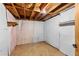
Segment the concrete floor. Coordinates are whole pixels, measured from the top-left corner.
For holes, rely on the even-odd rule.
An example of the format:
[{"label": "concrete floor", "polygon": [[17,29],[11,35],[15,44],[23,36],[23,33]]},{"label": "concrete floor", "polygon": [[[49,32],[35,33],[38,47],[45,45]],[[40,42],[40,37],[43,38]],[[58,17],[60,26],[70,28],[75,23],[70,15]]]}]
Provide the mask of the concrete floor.
[{"label": "concrete floor", "polygon": [[37,43],[29,44],[24,44],[16,46],[15,50],[11,53],[11,56],[66,56],[64,54],[57,49],[51,46],[45,42],[41,42]]}]

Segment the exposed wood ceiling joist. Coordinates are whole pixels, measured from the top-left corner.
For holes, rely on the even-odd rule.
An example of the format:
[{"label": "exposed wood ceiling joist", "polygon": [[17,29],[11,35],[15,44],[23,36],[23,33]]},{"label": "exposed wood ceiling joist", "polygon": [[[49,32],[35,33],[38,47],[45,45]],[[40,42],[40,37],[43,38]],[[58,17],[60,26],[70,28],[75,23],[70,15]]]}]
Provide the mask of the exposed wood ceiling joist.
[{"label": "exposed wood ceiling joist", "polygon": [[34,18],[36,19],[41,16],[42,12],[41,11],[49,4],[43,4],[45,5],[41,4],[40,9],[41,10],[40,13]]},{"label": "exposed wood ceiling joist", "polygon": [[37,17],[35,19],[39,18],[39,20],[45,16],[49,13],[54,9],[60,5],[62,3],[57,4],[59,3],[54,4],[50,3],[48,3],[43,9],[42,13],[39,13]]},{"label": "exposed wood ceiling joist", "polygon": [[42,20],[46,20],[60,13],[65,10],[69,7],[73,7],[74,6],[73,2],[72,4],[67,4],[64,6],[51,13],[47,14]]},{"label": "exposed wood ceiling joist", "polygon": [[73,5],[75,4],[72,3],[4,3],[5,7],[9,10],[16,19],[21,20],[19,19],[24,20],[28,20],[39,21],[43,21],[47,20],[52,17],[64,10],[68,8]]},{"label": "exposed wood ceiling joist", "polygon": [[33,7],[33,12],[32,10],[30,17],[30,19],[31,21],[34,13],[34,11],[36,4],[34,4]]},{"label": "exposed wood ceiling joist", "polygon": [[14,9],[15,10],[17,15],[18,15],[18,16],[20,20],[20,16],[13,3],[12,4],[12,5]]},{"label": "exposed wood ceiling joist", "polygon": [[[51,13],[54,11],[55,12],[56,10],[60,10],[58,9],[66,5],[68,3],[62,3],[64,4],[61,3],[59,4],[55,6],[54,6],[52,10],[50,10],[50,12],[46,14],[42,17],[38,20],[40,20],[46,17],[46,15],[50,14]],[[53,13],[53,14],[54,14],[54,13]]]},{"label": "exposed wood ceiling joist", "polygon": [[24,19],[26,19],[26,12],[25,8],[26,10],[25,6],[26,7],[25,3],[21,5],[24,7]]}]

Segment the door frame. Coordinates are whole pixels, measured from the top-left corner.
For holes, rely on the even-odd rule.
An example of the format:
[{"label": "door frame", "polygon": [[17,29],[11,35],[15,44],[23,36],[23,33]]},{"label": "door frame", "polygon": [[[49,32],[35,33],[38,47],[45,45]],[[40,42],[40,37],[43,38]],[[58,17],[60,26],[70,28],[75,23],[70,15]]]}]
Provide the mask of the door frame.
[{"label": "door frame", "polygon": [[77,48],[75,50],[75,55],[78,56],[79,56],[79,3],[76,3],[75,6],[75,10],[76,8],[75,13],[75,41]]}]

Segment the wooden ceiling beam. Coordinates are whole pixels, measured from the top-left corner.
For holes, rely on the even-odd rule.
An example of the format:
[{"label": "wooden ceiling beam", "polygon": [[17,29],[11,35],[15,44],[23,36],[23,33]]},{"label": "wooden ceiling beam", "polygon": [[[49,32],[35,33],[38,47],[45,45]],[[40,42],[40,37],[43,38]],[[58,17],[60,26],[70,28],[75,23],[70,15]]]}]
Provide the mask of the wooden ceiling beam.
[{"label": "wooden ceiling beam", "polygon": [[53,14],[56,13],[61,12],[69,7],[73,6],[75,4],[72,3],[68,3],[70,4],[67,4],[64,6],[55,11],[55,12],[49,14]]},{"label": "wooden ceiling beam", "polygon": [[20,20],[20,16],[14,4],[12,2],[12,7],[13,7],[16,13]]},{"label": "wooden ceiling beam", "polygon": [[[39,12],[40,13],[41,12],[40,7],[42,3],[36,3],[33,11],[34,11],[32,14],[33,17],[35,14],[35,12]],[[36,17],[36,16],[35,15],[35,17]]]},{"label": "wooden ceiling beam", "polygon": [[[35,18],[36,21],[37,19],[41,14],[41,11]],[[43,6],[43,7],[42,9],[40,5],[40,9],[43,10],[43,8],[45,8],[48,4],[47,2],[47,5]]]},{"label": "wooden ceiling beam", "polygon": [[[23,7],[15,6],[15,8],[21,9],[25,9]],[[12,8],[12,6],[6,5],[7,8]],[[27,10],[32,11],[32,10],[26,8],[25,10]]]},{"label": "wooden ceiling beam", "polygon": [[[21,7],[15,5],[15,8],[23,9],[25,8]],[[36,10],[31,10],[27,8],[24,9],[27,10],[32,11],[41,12]],[[12,6],[8,5],[4,5],[8,8],[12,8]]]},{"label": "wooden ceiling beam", "polygon": [[[35,19],[37,19],[39,17],[39,20],[41,19],[61,4],[60,3],[53,6],[53,3],[49,3],[43,8],[43,10],[41,11],[41,13],[38,14]],[[49,8],[47,9],[48,11],[46,12],[46,8]],[[43,12],[43,10],[45,11]],[[46,12],[46,13],[45,12]]]},{"label": "wooden ceiling beam", "polygon": [[40,12],[40,9],[41,3],[36,3],[34,10],[34,11],[39,12]]},{"label": "wooden ceiling beam", "polygon": [[35,2],[34,7],[31,14],[30,19],[31,20],[34,14],[34,10],[35,10],[36,3]]},{"label": "wooden ceiling beam", "polygon": [[[23,7],[15,6],[15,7],[20,9],[24,9]],[[26,11],[27,10],[33,11],[32,10],[25,8]]]},{"label": "wooden ceiling beam", "polygon": [[49,3],[41,3],[40,7],[38,8],[40,8],[40,12],[35,16],[35,20],[37,20],[38,17],[41,16],[41,10],[43,10],[43,8]]},{"label": "wooden ceiling beam", "polygon": [[54,16],[55,15],[56,15],[64,11],[68,8],[71,7],[71,9],[74,5],[74,3],[69,4],[71,3],[68,4],[62,7],[54,12],[48,14],[42,19],[40,20],[46,20]]},{"label": "wooden ceiling beam", "polygon": [[25,3],[21,5],[24,7],[24,9],[23,7],[24,11],[24,19],[26,19],[26,12],[25,8],[26,10],[25,5]]},{"label": "wooden ceiling beam", "polygon": [[26,9],[25,11],[26,7],[25,9],[25,3],[24,5],[24,17],[26,20]]},{"label": "wooden ceiling beam", "polygon": [[[53,6],[53,5],[50,4],[47,6],[47,13],[44,14],[38,19],[41,20],[43,17],[45,17],[46,15],[49,14],[51,11],[58,7],[59,5],[61,5],[61,3],[57,4]],[[51,6],[51,7],[50,7]],[[50,8],[49,7],[50,7]]]},{"label": "wooden ceiling beam", "polygon": [[[34,20],[43,21],[44,19],[44,21],[48,19],[49,19],[57,14],[58,14],[73,4],[74,3],[70,4],[72,3],[65,3],[67,4],[63,3],[65,4],[61,3],[44,3],[46,4],[42,3],[34,3],[29,5],[29,3],[27,7],[27,3],[23,3],[19,6],[13,3],[9,4],[7,4],[9,3],[5,4],[5,6],[15,17],[19,19],[23,19],[23,16],[25,20],[27,17],[29,21],[30,18],[30,20]],[[43,4],[44,4],[44,5],[43,6]],[[20,13],[20,11],[21,11],[21,12]],[[27,13],[27,14],[26,15],[26,13]]]},{"label": "wooden ceiling beam", "polygon": [[42,9],[49,3],[42,3],[40,6],[40,10],[44,10]]},{"label": "wooden ceiling beam", "polygon": [[73,7],[74,5],[74,3],[70,3],[68,4],[56,11],[53,13],[57,13],[60,12],[60,13],[70,7]]}]

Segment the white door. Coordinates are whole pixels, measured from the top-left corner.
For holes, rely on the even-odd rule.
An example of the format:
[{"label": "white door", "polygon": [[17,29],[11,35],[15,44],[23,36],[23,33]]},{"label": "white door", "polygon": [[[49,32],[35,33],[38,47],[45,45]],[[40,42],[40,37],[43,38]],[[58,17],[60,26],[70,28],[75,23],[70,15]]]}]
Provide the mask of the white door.
[{"label": "white door", "polygon": [[75,42],[75,27],[73,26],[62,26],[64,27],[60,27],[60,34],[59,32],[60,38],[60,49],[64,54],[69,55],[75,55],[75,50],[73,46],[73,45]]}]

